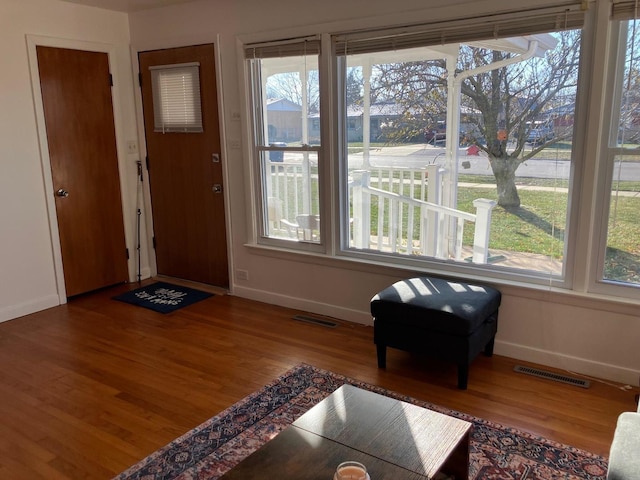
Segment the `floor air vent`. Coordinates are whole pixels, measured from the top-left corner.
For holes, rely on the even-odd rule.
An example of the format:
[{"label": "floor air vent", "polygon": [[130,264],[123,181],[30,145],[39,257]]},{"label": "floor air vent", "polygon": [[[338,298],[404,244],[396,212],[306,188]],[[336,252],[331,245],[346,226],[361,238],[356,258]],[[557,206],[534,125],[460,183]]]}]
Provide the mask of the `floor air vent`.
[{"label": "floor air vent", "polygon": [[296,315],[292,317],[295,320],[314,324],[330,328],[335,328],[338,324],[334,322],[309,316],[301,315]]},{"label": "floor air vent", "polygon": [[514,367],[514,371],[539,377],[584,388],[590,388],[590,382],[586,380],[559,374],[543,370],[518,365]]}]

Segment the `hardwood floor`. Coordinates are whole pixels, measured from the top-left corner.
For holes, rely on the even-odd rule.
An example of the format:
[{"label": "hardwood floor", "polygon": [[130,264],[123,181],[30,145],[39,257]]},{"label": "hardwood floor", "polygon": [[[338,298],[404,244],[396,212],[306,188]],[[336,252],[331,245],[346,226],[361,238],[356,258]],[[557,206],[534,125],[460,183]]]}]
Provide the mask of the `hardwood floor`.
[{"label": "hardwood floor", "polygon": [[516,361],[496,355],[490,358],[481,356],[471,366],[468,391],[457,390],[455,367],[392,349],[388,351],[387,370],[378,370],[371,328],[342,321],[335,329],[292,320],[296,311],[220,294],[166,316],[110,299],[114,295],[138,286],[134,283],[75,298],[65,305],[0,324],[0,478],[15,479],[105,479],[113,476],[260,387],[298,363],[303,362],[483,418],[531,432],[607,456],[618,413],[635,408],[634,396],[639,390],[626,391],[597,381],[587,390],[513,372]]}]

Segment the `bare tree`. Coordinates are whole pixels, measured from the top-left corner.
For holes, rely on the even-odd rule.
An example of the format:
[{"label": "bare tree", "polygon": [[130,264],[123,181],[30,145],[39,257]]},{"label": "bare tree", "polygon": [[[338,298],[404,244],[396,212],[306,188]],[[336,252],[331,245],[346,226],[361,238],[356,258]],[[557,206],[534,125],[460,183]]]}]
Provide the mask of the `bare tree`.
[{"label": "bare tree", "polygon": [[[462,96],[481,113],[480,129],[487,140],[487,144],[480,146],[487,154],[497,184],[498,204],[506,208],[520,207],[520,200],[515,182],[516,171],[521,164],[533,157],[550,144],[567,138],[572,133],[564,129],[552,129],[548,137],[539,137],[530,150],[525,149],[528,136],[540,118],[552,121],[549,115],[558,98],[574,98],[578,75],[580,36],[576,30],[557,34],[558,45],[543,58],[535,58],[468,78],[462,84]],[[465,47],[460,50],[462,59],[470,58],[475,67],[500,61],[512,55],[501,51]],[[511,149],[506,148],[509,140],[513,143]]]},{"label": "bare tree", "polygon": [[[267,80],[267,97],[273,99],[286,99],[298,105],[302,106],[303,102],[303,84],[301,76],[304,76],[304,72],[292,71],[271,75]],[[317,113],[319,110],[319,91],[318,70],[310,70],[306,72],[307,74],[307,95],[308,113]]]},{"label": "bare tree", "polygon": [[[571,137],[571,127],[551,129],[552,134],[541,138],[529,148],[525,148],[530,132],[542,118],[550,119],[557,113],[562,101],[568,101],[572,104],[568,108],[572,117],[578,73],[580,45],[580,30],[555,33],[558,45],[542,58],[535,58],[471,76],[461,82],[462,104],[466,112],[478,112],[466,115],[465,122],[476,127],[465,133],[470,141],[476,140],[478,145],[487,155],[497,184],[498,204],[506,208],[520,207],[520,200],[515,181],[515,173],[520,165],[537,154],[550,144]],[[402,106],[403,114],[398,127],[392,134],[399,140],[418,134],[446,112],[446,74],[444,60],[440,61],[411,62],[377,66],[376,99],[389,99]],[[467,71],[507,59],[515,55],[505,51],[462,45],[459,50],[458,71]]]},{"label": "bare tree", "polygon": [[632,30],[627,33],[626,54],[622,92],[622,96],[620,104],[618,127],[618,136],[617,141],[621,144],[636,144],[640,143],[640,122],[638,112],[640,112],[640,37],[637,33],[635,25]]},{"label": "bare tree", "polygon": [[363,105],[363,85],[362,70],[359,68],[349,67],[346,72],[346,96],[347,104],[351,106],[359,105]]},{"label": "bare tree", "polygon": [[373,71],[372,90],[372,103],[388,103],[401,107],[402,111],[400,117],[387,123],[383,132],[387,141],[394,142],[409,141],[416,138],[424,139],[424,134],[437,128],[438,122],[442,116],[442,112],[446,111],[447,99],[446,85],[443,81],[444,63],[443,59],[433,61],[422,61],[376,65]]}]

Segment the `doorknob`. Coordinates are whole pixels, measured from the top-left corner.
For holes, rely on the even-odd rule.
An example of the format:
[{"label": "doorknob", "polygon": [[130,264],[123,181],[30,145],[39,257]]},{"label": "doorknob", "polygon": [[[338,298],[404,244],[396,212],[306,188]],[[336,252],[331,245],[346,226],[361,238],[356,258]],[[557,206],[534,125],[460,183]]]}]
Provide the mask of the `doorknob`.
[{"label": "doorknob", "polygon": [[222,185],[220,184],[214,184],[212,188],[213,192],[216,193],[221,193],[222,191]]},{"label": "doorknob", "polygon": [[61,188],[55,192],[55,194],[56,196],[61,197],[67,197],[69,196],[69,192]]}]

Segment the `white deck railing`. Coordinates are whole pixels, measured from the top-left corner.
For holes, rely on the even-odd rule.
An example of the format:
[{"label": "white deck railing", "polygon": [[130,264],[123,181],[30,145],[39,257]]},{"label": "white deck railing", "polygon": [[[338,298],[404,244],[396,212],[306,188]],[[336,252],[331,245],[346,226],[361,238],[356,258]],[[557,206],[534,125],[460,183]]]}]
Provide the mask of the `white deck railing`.
[{"label": "white deck railing", "polygon": [[[372,179],[369,171],[352,172],[351,195],[353,203],[353,240],[355,248],[364,249],[372,249],[410,255],[420,255],[461,260],[465,222],[475,223],[472,262],[477,263],[486,263],[488,258],[488,249],[492,210],[497,205],[495,201],[484,199],[474,199],[475,214],[454,209],[438,204],[441,196],[442,169],[435,165],[427,167],[424,177],[429,183],[427,201],[403,195],[371,186],[372,183],[381,182],[380,177]],[[455,221],[455,233],[454,252],[449,252],[449,221]],[[397,179],[388,177],[390,182],[397,181],[400,192],[405,185],[410,189],[415,187],[407,185],[404,175],[397,175]],[[372,205],[377,205],[377,227],[372,231],[370,218]]]},{"label": "white deck railing", "polygon": [[[461,260],[465,223],[475,223],[472,251],[472,262],[477,263],[487,263],[492,210],[497,202],[485,199],[474,199],[475,214],[442,206],[442,182],[444,170],[437,165],[430,165],[424,169],[385,168],[368,171],[351,171],[349,186],[352,211],[350,243],[352,247],[412,255],[432,256],[436,258]],[[291,225],[296,226],[296,217],[305,214],[317,215],[305,197],[317,180],[317,175],[304,174],[300,164],[283,162],[271,164],[270,187],[270,220],[284,224],[280,232],[292,232]],[[377,209],[376,225],[372,226],[372,208]],[[277,202],[279,212],[273,212],[272,203]],[[452,233],[455,239],[450,242]]]}]

